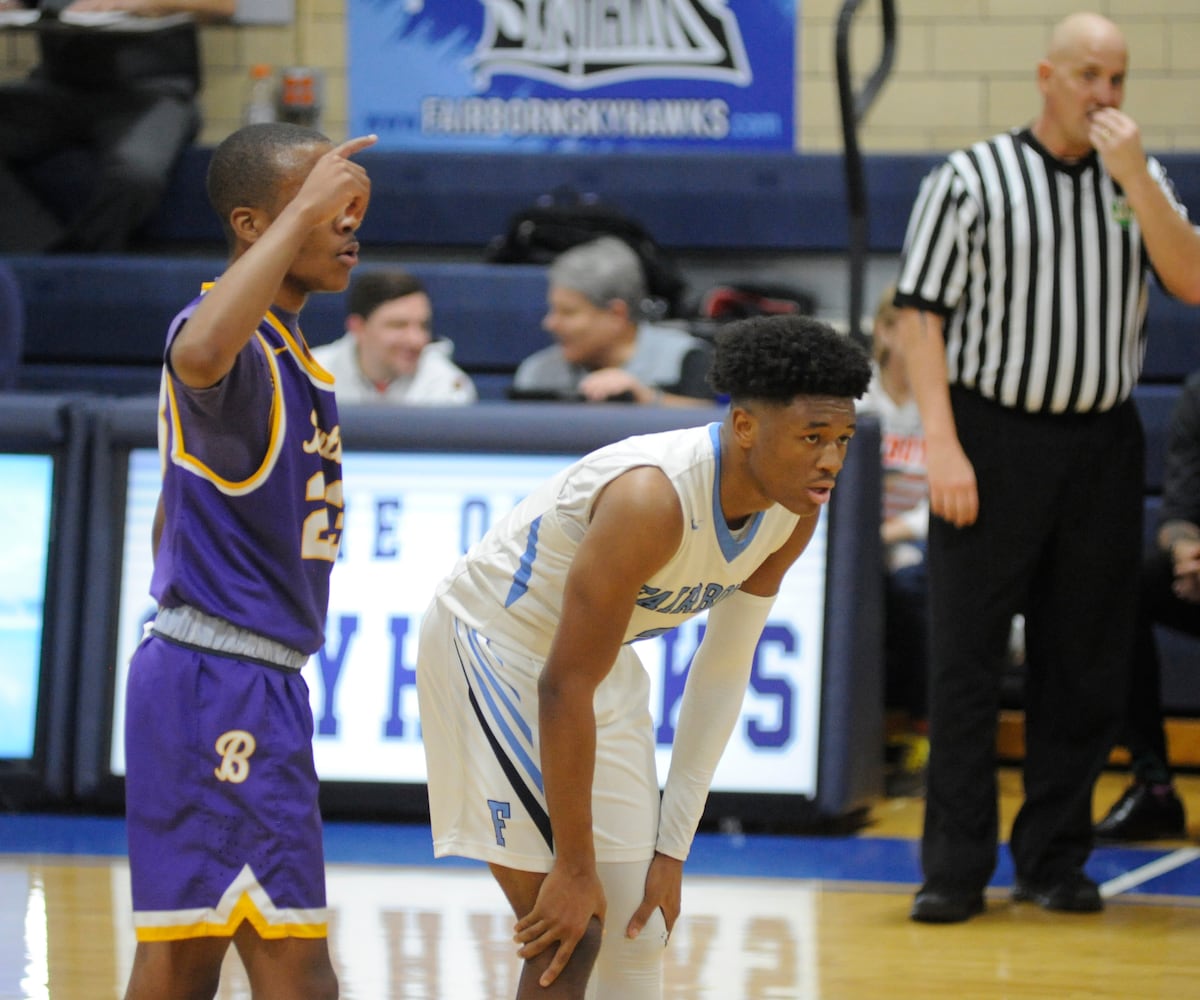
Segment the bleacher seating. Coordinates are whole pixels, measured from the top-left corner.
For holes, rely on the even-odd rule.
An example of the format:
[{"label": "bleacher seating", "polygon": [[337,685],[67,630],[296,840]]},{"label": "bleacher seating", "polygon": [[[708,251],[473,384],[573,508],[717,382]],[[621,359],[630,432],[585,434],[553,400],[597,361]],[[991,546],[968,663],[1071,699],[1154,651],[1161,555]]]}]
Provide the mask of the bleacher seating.
[{"label": "bleacher seating", "polygon": [[[199,292],[200,285],[220,274],[224,261],[218,257],[119,256],[13,257],[8,260],[22,290],[26,313],[24,360],[17,380],[23,388],[91,391],[122,395],[156,392],[165,334],[173,315]],[[455,360],[473,375],[484,398],[503,398],[519,359],[549,343],[540,323],[545,310],[546,287],[543,267],[416,261],[403,265],[426,284],[435,306],[435,333],[455,342]],[[313,294],[301,315],[301,326],[312,346],[340,337],[347,305],[345,294]],[[363,263],[362,270],[384,266]]]},{"label": "bleacher seating", "polygon": [[15,388],[24,352],[24,305],[19,284],[11,267],[4,261],[0,259],[0,390]]},{"label": "bleacher seating", "polygon": [[[456,359],[477,378],[486,397],[502,397],[516,362],[547,341],[540,327],[545,291],[540,268],[484,263],[487,243],[506,229],[511,213],[562,187],[602,198],[642,221],[666,248],[736,267],[740,258],[774,254],[830,258],[845,253],[849,230],[841,156],[833,154],[447,154],[367,150],[359,156],[373,177],[372,205],[361,233],[365,261],[389,259],[406,264],[430,283],[439,333],[456,342]],[[210,149],[194,148],[186,152],[138,253],[113,257],[13,258],[26,305],[26,345],[19,385],[26,388],[91,389],[121,393],[153,391],[165,324],[200,282],[219,273],[226,248],[203,189]],[[887,154],[866,157],[866,178],[871,207],[866,248],[875,256],[898,254],[919,181],[940,158],[932,154]],[[1200,338],[1190,332],[1199,314],[1157,293],[1152,304],[1145,380],[1168,383],[1200,365]],[[305,310],[304,327],[313,344],[331,340],[341,329],[342,296],[314,296]],[[1200,208],[1200,156],[1162,156],[1184,201]],[[45,182],[66,193],[79,162],[66,156]]]},{"label": "bleacher seating", "polygon": [[[848,231],[840,157],[832,155],[519,155],[417,154],[367,151],[360,156],[373,178],[372,204],[360,236],[366,261],[381,249],[429,283],[438,334],[455,341],[455,360],[472,374],[484,398],[503,398],[518,361],[547,342],[540,325],[546,299],[542,268],[484,263],[486,244],[506,229],[510,214],[561,186],[604,199],[643,221],[665,247],[724,256],[761,252],[838,253],[846,244]],[[161,207],[146,228],[144,246],[135,254],[107,257],[23,257],[11,259],[26,300],[26,345],[19,386],[32,389],[83,390],[127,394],[155,391],[164,332],[172,314],[208,279],[220,272],[225,247],[203,188],[209,150],[196,147],[184,155]],[[873,250],[898,251],[909,206],[931,156],[887,157],[870,165],[878,208],[870,231]],[[301,319],[310,343],[323,343],[340,334],[343,296],[312,296]],[[80,161],[64,156],[43,183],[65,195]]]},{"label": "bleacher seating", "polygon": [[[488,154],[366,151],[357,156],[372,177],[371,205],[360,235],[367,246],[483,248],[506,229],[511,214],[561,187],[605,200],[642,221],[663,246],[688,251],[735,251],[840,252],[847,246],[849,229],[842,162],[838,154],[735,153],[552,154]],[[162,206],[147,226],[146,237],[155,247],[221,246],[221,233],[203,192],[209,150],[193,148],[180,163]],[[868,240],[875,251],[899,251],[908,215],[921,179],[938,158],[927,154],[869,156],[865,172],[872,205]]]},{"label": "bleacher seating", "polygon": [[[505,229],[511,214],[561,187],[608,201],[642,221],[663,246],[682,251],[734,252],[841,253],[848,245],[850,227],[841,154],[735,153],[539,154],[396,152],[368,150],[358,155],[372,177],[372,201],[361,235],[367,245],[482,248]],[[921,180],[942,157],[929,153],[867,155],[865,159],[865,183],[870,205],[867,240],[872,253],[899,252],[910,211]],[[205,198],[204,177],[210,150],[196,147],[184,155],[162,205],[147,227],[146,237],[156,247],[208,246],[221,253],[221,233]],[[1183,203],[1200,219],[1200,156],[1194,153],[1159,154]]]},{"label": "bleacher seating", "polygon": [[[1138,386],[1135,396],[1146,434],[1146,490],[1143,525],[1145,544],[1152,544],[1158,524],[1168,430],[1171,414],[1179,394],[1179,383],[1143,384]],[[1157,627],[1156,632],[1161,662],[1162,699],[1166,715],[1173,717],[1200,717],[1200,644],[1192,637],[1165,627]]]},{"label": "bleacher seating", "polygon": [[[1151,282],[1146,326],[1148,338],[1142,373],[1142,383],[1179,384],[1186,375],[1200,368],[1200,308],[1185,304],[1167,295],[1155,282]],[[1196,211],[1200,217],[1200,206]]]},{"label": "bleacher seating", "polygon": [[[1160,505],[1169,422],[1177,399],[1181,382],[1190,372],[1200,369],[1200,309],[1182,304],[1164,293],[1152,282],[1147,324],[1148,338],[1142,379],[1134,395],[1144,427],[1146,440],[1144,528],[1145,544],[1151,544],[1156,531]],[[1167,628],[1157,628],[1162,667],[1162,692],[1164,708],[1169,716],[1200,716],[1200,649],[1195,640]]]}]

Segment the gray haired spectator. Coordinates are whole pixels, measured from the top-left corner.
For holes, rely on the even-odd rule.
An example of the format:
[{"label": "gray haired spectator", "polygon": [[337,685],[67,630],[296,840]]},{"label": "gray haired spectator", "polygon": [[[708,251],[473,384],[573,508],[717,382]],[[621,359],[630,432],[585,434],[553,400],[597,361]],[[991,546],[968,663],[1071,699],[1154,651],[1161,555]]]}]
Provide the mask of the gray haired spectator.
[{"label": "gray haired spectator", "polygon": [[677,327],[644,322],[641,310],[647,294],[640,262],[633,249],[616,237],[601,237],[562,252],[548,268],[548,310],[542,325],[557,342],[524,359],[516,372],[512,393],[514,398],[579,398],[591,402],[619,400],[645,404],[695,406],[715,399],[706,381],[710,350],[708,343]]}]

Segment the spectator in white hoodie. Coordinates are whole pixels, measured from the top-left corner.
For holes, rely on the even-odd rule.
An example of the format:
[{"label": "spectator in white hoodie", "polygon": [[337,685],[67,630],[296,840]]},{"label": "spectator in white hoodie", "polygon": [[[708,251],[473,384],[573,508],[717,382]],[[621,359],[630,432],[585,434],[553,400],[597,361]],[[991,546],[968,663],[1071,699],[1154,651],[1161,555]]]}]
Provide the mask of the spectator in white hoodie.
[{"label": "spectator in white hoodie", "polygon": [[317,361],[335,377],[335,394],[339,404],[383,403],[402,405],[461,405],[475,402],[478,395],[470,377],[452,362],[453,343],[432,337],[432,303],[423,285],[417,278],[400,269],[370,271],[356,277],[349,293],[349,310],[345,334],[335,342],[312,349]]}]

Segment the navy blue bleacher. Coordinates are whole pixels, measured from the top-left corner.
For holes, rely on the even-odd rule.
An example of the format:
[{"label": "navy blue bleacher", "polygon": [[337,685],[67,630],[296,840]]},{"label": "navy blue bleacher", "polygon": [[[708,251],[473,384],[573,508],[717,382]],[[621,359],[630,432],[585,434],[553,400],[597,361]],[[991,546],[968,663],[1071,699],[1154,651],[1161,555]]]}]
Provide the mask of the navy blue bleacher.
[{"label": "navy blue bleacher", "polygon": [[[540,328],[545,293],[541,271],[527,267],[484,263],[487,242],[505,231],[511,214],[561,187],[605,199],[643,222],[666,248],[738,268],[740,259],[770,254],[836,256],[845,252],[850,228],[840,154],[460,154],[369,150],[359,155],[373,178],[372,204],[361,233],[364,260],[400,260],[430,283],[439,333],[456,342],[456,359],[478,379],[485,396],[500,397],[518,360],[547,342]],[[28,388],[102,387],[117,392],[152,390],[164,331],[173,311],[190,297],[198,283],[217,274],[226,249],[204,191],[204,176],[211,150],[197,147],[186,152],[138,253],[118,257],[14,258],[26,305],[26,347],[19,385]],[[870,210],[866,249],[873,254],[898,254],[919,182],[941,157],[927,154],[873,154],[864,160]],[[1145,380],[1171,382],[1200,365],[1200,339],[1191,334],[1199,314],[1157,292],[1151,306]],[[332,339],[340,329],[341,297],[314,296],[305,310],[304,330],[313,344]],[[1182,199],[1200,211],[1200,155],[1162,155]],[[69,177],[58,178],[60,190],[70,190]]]},{"label": "navy blue bleacher", "polygon": [[[1157,531],[1170,419],[1179,395],[1181,383],[1191,371],[1200,370],[1200,310],[1172,299],[1152,283],[1147,326],[1148,336],[1143,378],[1133,393],[1145,431],[1145,497],[1143,515],[1143,533],[1146,546],[1152,545]],[[1200,716],[1200,645],[1192,638],[1165,627],[1156,628],[1161,661],[1163,704],[1168,715],[1175,716]]]},{"label": "navy blue bleacher", "polygon": [[[848,245],[850,229],[842,155],[835,153],[654,153],[624,154],[434,153],[367,150],[357,156],[372,177],[372,201],[361,235],[366,245],[482,248],[505,229],[511,214],[561,187],[602,198],[642,221],[662,246],[687,251],[730,251],[843,252]],[[864,169],[869,206],[867,241],[872,252],[899,252],[919,182],[942,157],[931,153],[890,153],[865,156]],[[146,238],[157,246],[222,245],[220,230],[204,195],[204,176],[211,150],[193,147],[179,164],[164,202],[147,227]],[[1181,200],[1200,219],[1200,155],[1192,153],[1157,154],[1170,175]]]},{"label": "navy blue bleacher", "polygon": [[[791,154],[513,155],[432,154],[365,151],[360,157],[372,176],[372,203],[360,235],[366,262],[386,256],[407,266],[429,284],[438,334],[455,341],[455,359],[472,374],[485,398],[503,397],[518,361],[548,342],[540,326],[545,301],[544,272],[538,267],[485,263],[487,242],[505,231],[510,216],[548,192],[564,187],[603,198],[643,221],[664,246],[728,256],[732,265],[745,252],[841,252],[848,232],[840,156]],[[225,248],[218,224],[205,198],[204,175],[211,150],[194,147],[183,156],[161,207],[147,226],[139,253],[113,256],[12,258],[26,302],[26,346],[19,385],[33,389],[84,389],[122,394],[154,391],[164,332],[175,311],[221,269]],[[934,161],[931,156],[887,157],[869,164],[876,210],[870,234],[874,249],[899,250],[907,213],[920,179]],[[303,328],[314,345],[339,334],[345,302],[341,296],[312,296],[303,316]],[[68,191],[71,161],[64,159],[58,189]],[[437,259],[448,247],[457,251],[453,260]]]},{"label": "navy blue bleacher", "polygon": [[[366,245],[482,248],[506,228],[510,215],[561,187],[608,201],[644,223],[662,246],[693,251],[738,251],[839,252],[847,246],[849,229],[842,161],[840,154],[737,153],[541,154],[487,154],[366,151],[356,157],[372,176],[372,201],[360,235]],[[222,237],[204,195],[204,175],[211,150],[199,148],[189,151],[180,164],[161,208],[148,224],[146,237],[155,246],[220,245]],[[865,176],[872,206],[868,240],[875,251],[899,251],[908,214],[922,177],[939,158],[928,154],[868,156]]]},{"label": "navy blue bleacher", "polygon": [[[225,261],[218,257],[119,256],[17,257],[7,258],[20,286],[25,307],[24,357],[18,378],[21,387],[87,390],[121,395],[156,391],[166,330],[175,313],[198,293],[201,283],[219,275]],[[539,325],[545,310],[545,268],[529,265],[499,267],[472,263],[416,262],[404,266],[425,283],[435,305],[435,333],[454,342],[456,361],[471,372],[483,397],[503,399],[517,361],[550,342]],[[344,294],[312,294],[300,318],[307,339],[313,346],[334,340],[343,333],[347,302]],[[362,264],[364,272],[384,265]]]},{"label": "navy blue bleacher", "polygon": [[24,351],[24,329],[25,321],[23,303],[19,284],[11,267],[4,261],[0,259],[0,390],[10,389],[16,386]]},{"label": "navy blue bleacher", "polygon": [[[1178,385],[1191,371],[1200,370],[1200,308],[1183,303],[1170,296],[1151,280],[1146,326],[1147,344],[1142,373],[1142,383],[1164,383]],[[1196,210],[1200,216],[1200,205]]]},{"label": "navy blue bleacher", "polygon": [[1167,439],[1170,420],[1180,389],[1180,381],[1165,383],[1141,383],[1134,389],[1134,397],[1144,428],[1146,439],[1145,468],[1145,490],[1148,495],[1159,495],[1162,489]]}]

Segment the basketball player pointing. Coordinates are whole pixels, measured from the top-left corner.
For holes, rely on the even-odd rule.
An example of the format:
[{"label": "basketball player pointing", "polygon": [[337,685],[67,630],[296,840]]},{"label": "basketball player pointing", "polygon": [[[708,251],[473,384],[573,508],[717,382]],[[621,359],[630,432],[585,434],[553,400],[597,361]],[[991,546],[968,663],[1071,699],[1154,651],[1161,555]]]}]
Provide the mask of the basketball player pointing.
[{"label": "basketball player pointing", "polygon": [[223,959],[232,942],[246,968],[253,996],[285,1000],[334,1000],[339,990],[328,949],[323,853],[309,692],[299,670],[323,642],[330,574],[338,547],[342,502],[340,426],[331,377],[311,358],[297,316],[310,293],[345,289],[358,256],[357,232],[368,205],[371,182],[352,156],[375,142],[369,135],[336,146],[315,130],[273,122],[240,128],[215,148],[207,177],[208,195],[223,225],[230,250],[230,265],[210,289],[183,309],[169,329],[158,420],[163,482],[155,528],[155,559],[151,590],[159,608],[150,633],[132,656],[126,696],[126,809],[137,946],[125,1000],[210,1000],[217,992]]},{"label": "basketball player pointing", "polygon": [[[591,453],[538,488],[471,549],[439,587],[422,625],[417,674],[435,853],[486,860],[517,917],[515,938],[524,961],[517,998],[597,997],[648,1000],[661,997],[663,949],[680,910],[682,870],[717,764],[739,714],[757,642],[783,576],[811,539],[855,431],[855,403],[870,382],[869,362],[859,347],[818,321],[799,317],[758,317],[729,325],[718,338],[709,381],[732,401],[722,423],[626,439]],[[704,610],[710,617],[686,681],[670,768],[660,808],[647,675],[629,643],[669,630]]]}]

